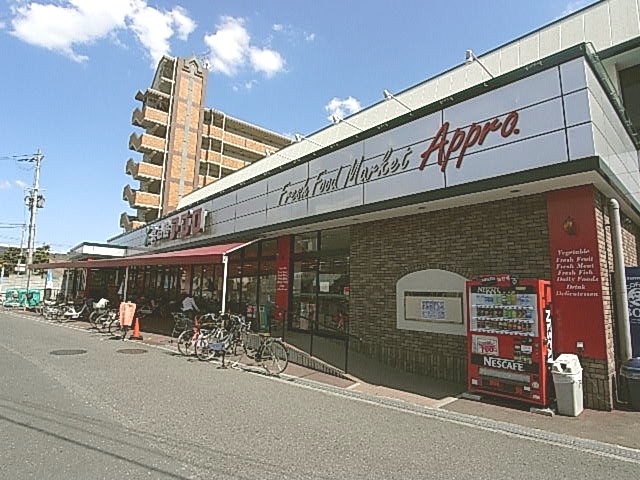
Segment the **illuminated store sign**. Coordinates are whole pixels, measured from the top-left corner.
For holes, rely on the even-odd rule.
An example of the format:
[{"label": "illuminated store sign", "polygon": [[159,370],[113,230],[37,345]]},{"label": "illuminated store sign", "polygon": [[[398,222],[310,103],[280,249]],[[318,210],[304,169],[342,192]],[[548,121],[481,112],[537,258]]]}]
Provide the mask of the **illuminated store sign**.
[{"label": "illuminated store sign", "polygon": [[147,226],[145,245],[154,245],[161,241],[187,238],[199,233],[203,233],[207,211],[202,208],[199,208],[194,210],[190,210],[181,214],[152,225]]}]

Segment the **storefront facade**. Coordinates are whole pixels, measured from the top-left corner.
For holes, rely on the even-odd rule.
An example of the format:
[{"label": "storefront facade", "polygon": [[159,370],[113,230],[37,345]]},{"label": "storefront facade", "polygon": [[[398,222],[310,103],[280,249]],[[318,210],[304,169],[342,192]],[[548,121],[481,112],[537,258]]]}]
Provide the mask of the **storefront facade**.
[{"label": "storefront facade", "polygon": [[[190,195],[181,208],[151,224],[108,240],[110,246],[127,249],[125,258],[94,261],[96,269],[118,268],[117,280],[128,267],[129,295],[169,297],[189,290],[207,310],[225,309],[252,318],[255,328],[281,335],[291,344],[355,376],[364,361],[380,362],[429,377],[464,382],[467,375],[467,319],[465,282],[487,274],[507,273],[518,277],[551,280],[554,352],[578,354],[585,369],[585,398],[588,408],[612,409],[619,359],[611,285],[613,257],[608,201],[615,198],[622,207],[625,265],[638,265],[640,210],[640,179],[637,135],[603,65],[584,42],[448,96],[413,107],[393,103],[396,114],[362,129],[348,119],[311,137],[306,149],[296,144]],[[446,306],[442,319],[425,319],[417,305],[424,299],[438,299]],[[208,257],[200,249],[219,248]],[[638,48],[635,44],[624,47],[631,52]]]}]

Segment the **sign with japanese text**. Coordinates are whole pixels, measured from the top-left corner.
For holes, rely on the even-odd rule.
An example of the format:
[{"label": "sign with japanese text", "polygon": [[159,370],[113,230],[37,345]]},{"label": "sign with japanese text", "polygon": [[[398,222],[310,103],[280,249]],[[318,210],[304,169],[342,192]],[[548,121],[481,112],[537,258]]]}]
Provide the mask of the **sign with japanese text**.
[{"label": "sign with japanese text", "polygon": [[146,246],[153,245],[164,240],[168,240],[183,239],[203,232],[207,213],[202,207],[184,212],[155,224],[147,226],[145,244]]}]

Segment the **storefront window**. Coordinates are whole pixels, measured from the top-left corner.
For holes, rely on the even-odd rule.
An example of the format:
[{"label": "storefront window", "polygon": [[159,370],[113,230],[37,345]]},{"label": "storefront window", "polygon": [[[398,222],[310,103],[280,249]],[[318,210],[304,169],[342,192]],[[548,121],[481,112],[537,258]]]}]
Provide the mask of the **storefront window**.
[{"label": "storefront window", "polygon": [[349,256],[336,256],[334,257],[321,257],[320,262],[318,304],[318,333],[324,333],[330,335],[343,335],[346,331],[346,327],[348,319],[349,287]]},{"label": "storefront window", "polygon": [[266,240],[262,241],[261,246],[261,257],[275,257],[277,254],[277,239]]},{"label": "storefront window", "polygon": [[323,231],[321,233],[321,239],[320,243],[322,252],[339,251],[346,251],[348,254],[350,247],[350,229],[348,228],[340,228]]},{"label": "storefront window", "polygon": [[237,314],[246,314],[246,307],[241,303],[242,285],[242,261],[241,252],[238,251],[229,256],[228,267],[228,278],[227,301],[227,311]]},{"label": "storefront window", "polygon": [[317,279],[317,261],[314,257],[310,259],[298,260],[294,261],[294,269],[292,291],[292,306],[293,314],[290,320],[292,329],[307,331],[311,329],[315,321],[316,301]]},{"label": "storefront window", "polygon": [[192,284],[192,295],[197,298],[202,298],[202,278],[203,265],[193,265]]},{"label": "storefront window", "polygon": [[254,259],[258,257],[259,246],[259,242],[254,242],[244,247],[244,259]]},{"label": "storefront window", "polygon": [[261,319],[264,315],[264,324],[268,325],[271,333],[278,335],[282,335],[282,321],[275,318],[275,302],[276,280],[276,263],[275,259],[262,258],[260,262],[259,287],[258,297],[259,305],[259,315]]},{"label": "storefront window", "polygon": [[242,276],[241,308],[240,312],[246,315],[247,318],[252,321],[254,326],[257,326],[258,315],[257,296],[258,270],[258,262],[256,258],[252,260],[245,260],[243,264]]},{"label": "storefront window", "polygon": [[295,236],[294,245],[294,253],[299,254],[301,253],[316,252],[318,248],[318,232],[311,232]]}]

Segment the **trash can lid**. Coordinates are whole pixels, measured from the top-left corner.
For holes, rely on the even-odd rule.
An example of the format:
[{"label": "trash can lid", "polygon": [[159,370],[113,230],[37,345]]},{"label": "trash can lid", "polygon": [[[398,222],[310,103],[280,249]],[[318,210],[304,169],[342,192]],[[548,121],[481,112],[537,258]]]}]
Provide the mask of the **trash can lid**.
[{"label": "trash can lid", "polygon": [[582,370],[578,356],[574,354],[560,354],[554,361],[552,367],[552,373],[577,374],[582,372]]},{"label": "trash can lid", "polygon": [[640,374],[640,358],[636,357],[637,358],[632,358],[623,363],[622,368],[624,370],[635,372],[639,372]]}]

